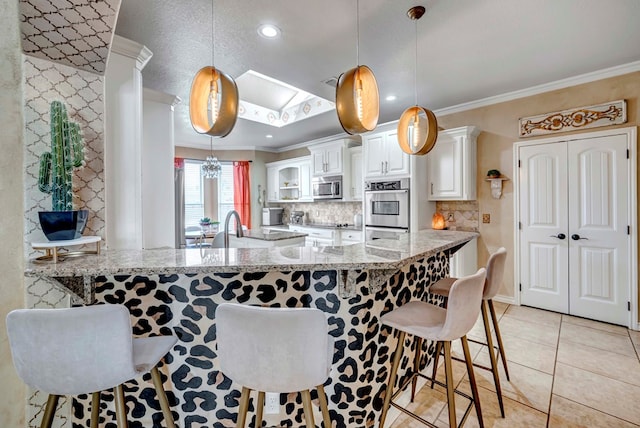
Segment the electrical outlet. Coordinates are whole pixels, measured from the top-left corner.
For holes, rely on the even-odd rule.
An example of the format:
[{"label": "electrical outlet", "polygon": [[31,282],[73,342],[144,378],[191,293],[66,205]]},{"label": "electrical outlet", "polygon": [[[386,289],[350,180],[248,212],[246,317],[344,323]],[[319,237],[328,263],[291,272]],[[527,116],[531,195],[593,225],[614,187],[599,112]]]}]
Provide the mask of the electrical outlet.
[{"label": "electrical outlet", "polygon": [[266,392],[265,395],[265,414],[280,414],[279,404],[280,393]]},{"label": "electrical outlet", "polygon": [[490,223],[490,214],[486,213],[484,214],[482,214],[482,222],[485,223]]}]

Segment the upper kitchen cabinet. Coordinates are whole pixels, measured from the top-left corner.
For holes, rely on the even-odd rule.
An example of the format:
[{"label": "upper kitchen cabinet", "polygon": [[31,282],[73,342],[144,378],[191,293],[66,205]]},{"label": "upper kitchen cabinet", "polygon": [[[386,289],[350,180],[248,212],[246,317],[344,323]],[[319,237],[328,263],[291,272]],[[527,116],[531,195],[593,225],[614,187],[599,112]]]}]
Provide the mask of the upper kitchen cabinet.
[{"label": "upper kitchen cabinet", "polygon": [[363,137],[364,155],[364,173],[366,178],[388,176],[406,176],[410,174],[410,160],[409,155],[403,152],[399,145],[397,138],[397,129],[378,133],[373,133]]},{"label": "upper kitchen cabinet", "polygon": [[351,179],[350,198],[352,200],[362,200],[363,194],[363,188],[364,184],[362,170],[362,146],[358,147],[353,147],[349,149],[350,154],[351,166]]},{"label": "upper kitchen cabinet", "polygon": [[342,139],[333,141],[309,146],[309,150],[311,154],[311,163],[313,176],[319,176],[342,175],[345,173],[345,151],[350,147],[356,144],[355,140],[347,139]]},{"label": "upper kitchen cabinet", "polygon": [[311,160],[309,156],[305,156],[266,164],[267,174],[267,202],[273,202],[312,201],[311,180]]},{"label": "upper kitchen cabinet", "polygon": [[440,200],[476,200],[476,155],[477,137],[481,130],[473,126],[463,127],[440,131],[435,146],[427,156],[428,160],[428,166],[429,200],[435,201]]}]

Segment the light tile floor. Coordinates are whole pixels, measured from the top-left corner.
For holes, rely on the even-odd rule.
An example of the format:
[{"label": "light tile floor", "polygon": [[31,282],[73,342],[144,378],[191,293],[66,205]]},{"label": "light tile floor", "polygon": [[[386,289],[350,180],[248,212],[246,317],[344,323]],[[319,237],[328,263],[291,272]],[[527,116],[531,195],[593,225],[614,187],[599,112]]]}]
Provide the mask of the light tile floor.
[{"label": "light tile floor", "polygon": [[[622,327],[526,307],[511,306],[495,302],[496,309],[506,352],[510,377],[508,382],[500,364],[500,379],[502,387],[506,417],[501,418],[491,372],[480,369],[475,370],[485,427],[586,427],[590,428],[640,427],[640,333]],[[439,426],[448,427],[448,420],[445,390],[437,385],[433,391],[427,384],[420,391],[410,409]],[[471,394],[464,364],[454,360],[454,378],[458,389]],[[425,426],[405,415],[401,415],[392,423],[391,428],[412,428]],[[486,347],[471,346],[471,353],[476,362],[489,365],[489,355]],[[480,319],[469,334],[469,338],[484,340],[484,330]],[[467,403],[465,399],[456,395],[456,408],[459,422]],[[473,408],[464,427],[478,427],[478,422]],[[438,378],[444,381],[444,367],[438,369]],[[460,344],[453,344],[457,354],[462,355]]]}]

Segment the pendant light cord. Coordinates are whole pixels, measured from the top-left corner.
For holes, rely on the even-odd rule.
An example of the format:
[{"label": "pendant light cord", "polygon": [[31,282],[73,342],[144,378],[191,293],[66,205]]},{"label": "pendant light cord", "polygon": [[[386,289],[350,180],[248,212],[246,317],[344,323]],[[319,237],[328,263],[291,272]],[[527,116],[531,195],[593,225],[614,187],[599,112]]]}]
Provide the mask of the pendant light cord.
[{"label": "pendant light cord", "polygon": [[359,0],[356,0],[356,19],[357,39],[356,50],[357,64],[355,65],[359,66],[360,65],[359,56]]},{"label": "pendant light cord", "polygon": [[417,22],[417,18],[415,21],[415,44],[414,71],[414,89],[415,101],[415,105],[418,106],[417,87],[417,63],[418,52],[417,54],[418,46],[418,39]]},{"label": "pendant light cord", "polygon": [[211,28],[212,46],[211,61],[212,67],[215,63],[215,32],[214,27],[215,23],[214,12],[214,0],[212,0],[211,5]]}]

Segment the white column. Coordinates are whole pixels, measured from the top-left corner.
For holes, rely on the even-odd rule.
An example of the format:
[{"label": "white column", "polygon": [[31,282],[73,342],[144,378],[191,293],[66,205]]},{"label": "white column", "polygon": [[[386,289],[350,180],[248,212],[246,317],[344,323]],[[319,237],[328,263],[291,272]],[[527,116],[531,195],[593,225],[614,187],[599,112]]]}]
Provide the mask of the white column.
[{"label": "white column", "polygon": [[181,102],[179,97],[155,91],[145,88],[143,92],[143,134],[142,157],[142,196],[143,248],[175,247],[175,222],[174,153],[174,106]]},{"label": "white column", "polygon": [[105,77],[105,186],[106,245],[111,249],[139,249],[143,248],[142,183],[142,78],[141,71],[152,56],[152,52],[142,45],[115,35],[107,66]]}]

